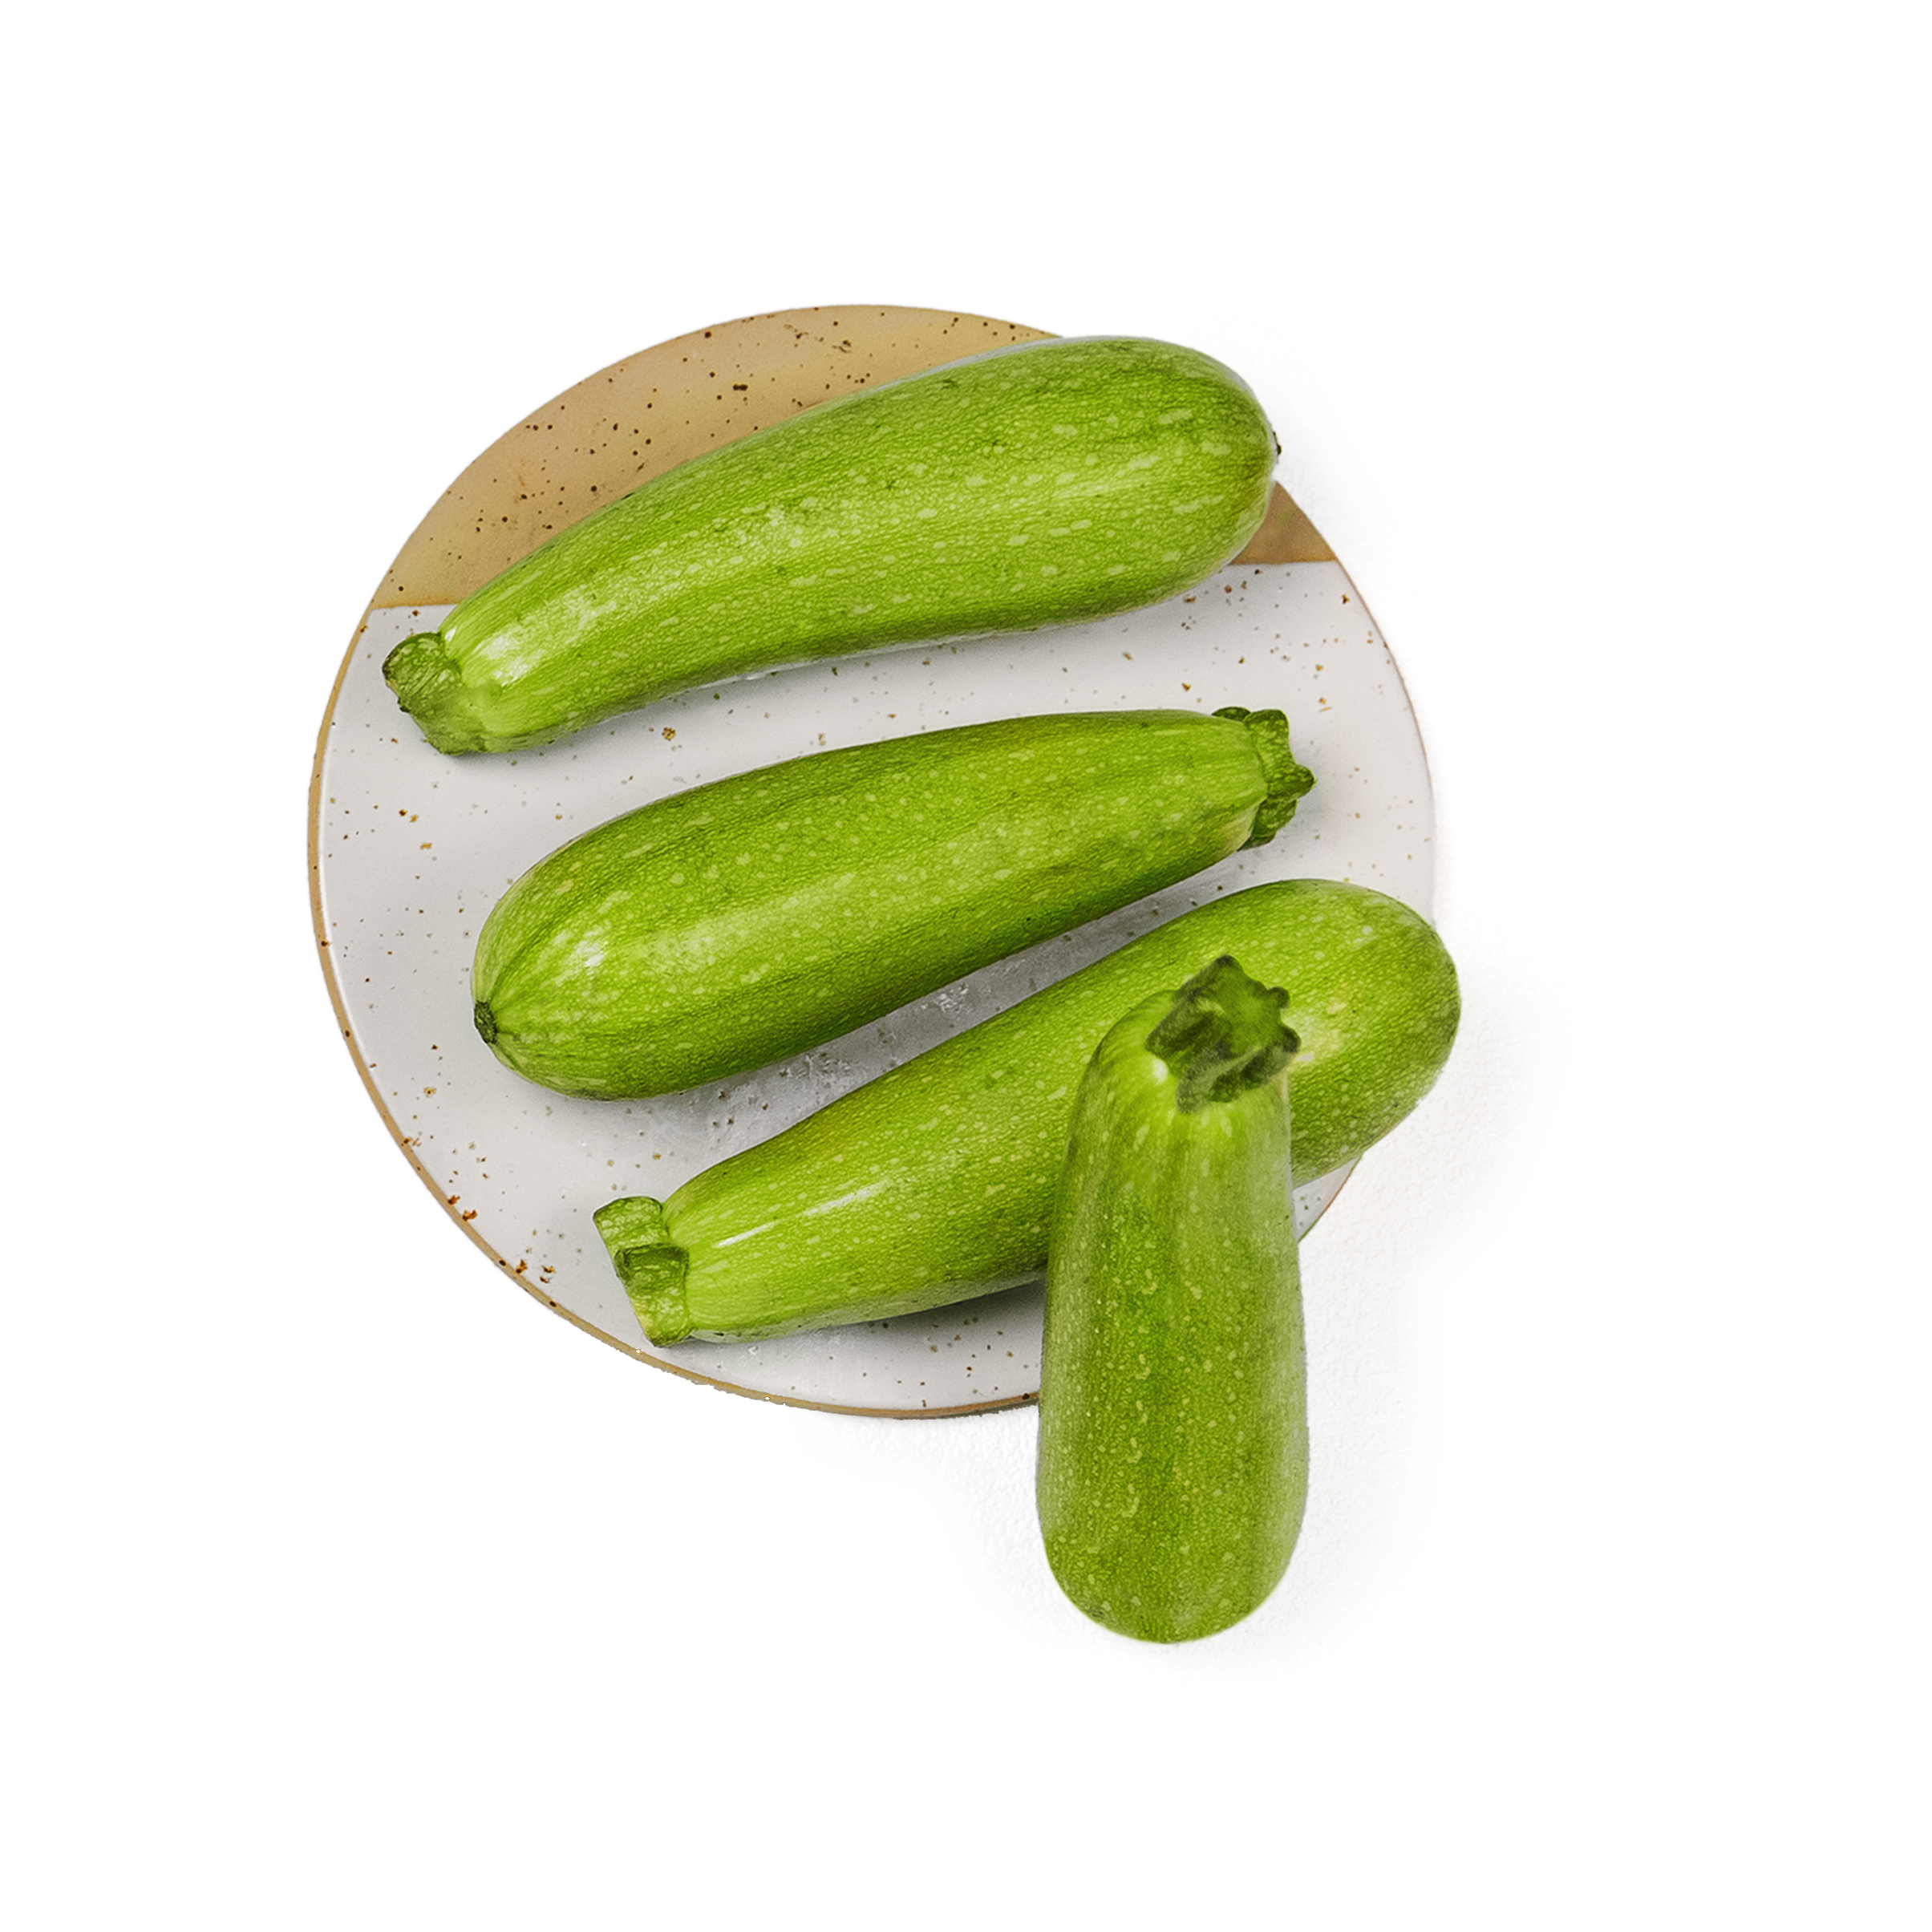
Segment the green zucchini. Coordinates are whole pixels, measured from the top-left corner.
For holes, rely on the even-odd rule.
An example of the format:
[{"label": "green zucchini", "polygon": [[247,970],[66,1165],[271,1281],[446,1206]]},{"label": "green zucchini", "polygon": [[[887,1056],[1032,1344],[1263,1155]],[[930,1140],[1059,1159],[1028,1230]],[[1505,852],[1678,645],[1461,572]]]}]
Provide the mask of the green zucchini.
[{"label": "green zucchini", "polygon": [[1135,1007],[1103,1039],[1081,1083],[1052,1217],[1041,1369],[1037,1501],[1047,1555],[1059,1586],[1084,1614],[1120,1634],[1160,1642],[1199,1638],[1228,1627],[1261,1605],[1285,1574],[1301,1524],[1309,1470],[1299,1258],[1288,1183],[1292,1164],[1289,1065],[1298,1043],[1280,1017],[1287,993],[1260,986],[1224,955],[1173,994],[1159,994]]},{"label": "green zucchini", "polygon": [[1292,759],[1284,715],[1232,707],[1212,715],[1175,711],[1066,714],[1005,720],[816,754],[671,796],[593,830],[552,853],[517,881],[488,917],[478,943],[472,981],[477,1029],[500,1059],[532,1080],[565,1092],[609,1099],[658,1094],[725,1077],[829,1039],[1011,953],[1126,905],[1273,836],[1314,779]]},{"label": "green zucchini", "polygon": [[1112,338],[1048,341],[1011,346],[824,403],[678,467],[564,531],[461,602],[435,632],[412,635],[389,654],[383,674],[431,743],[445,752],[498,751],[542,743],[679,691],[808,661],[947,637],[1078,623],[1156,601],[1197,582],[1239,550],[1263,520],[1278,445],[1260,405],[1233,372],[1200,352],[1155,341]]},{"label": "green zucchini", "polygon": [[962,1301],[1035,1278],[1043,1270],[1054,1189],[1067,1146],[1075,1092],[1096,1044],[1128,1007],[1185,980],[1202,959],[1229,952],[1293,993],[1302,1046],[1293,1065],[1294,1180],[1305,1184],[1347,1163],[1399,1123],[1432,1086],[1452,1044],[1460,1011],[1454,966],[1432,928],[1412,909],[1366,887],[1298,879],[1215,899],[845,1096],[772,1138],[699,1173],[665,1201],[638,1196],[601,1208],[595,1220],[648,1339],[735,1341],[885,1317]]}]

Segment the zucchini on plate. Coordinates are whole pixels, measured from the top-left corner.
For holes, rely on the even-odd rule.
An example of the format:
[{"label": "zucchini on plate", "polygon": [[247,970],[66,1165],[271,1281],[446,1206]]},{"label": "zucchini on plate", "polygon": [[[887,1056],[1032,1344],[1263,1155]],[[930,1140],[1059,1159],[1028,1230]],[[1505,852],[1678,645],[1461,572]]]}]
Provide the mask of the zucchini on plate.
[{"label": "zucchini on plate", "polygon": [[479,939],[472,978],[476,1028],[500,1059],[526,1077],[557,1091],[609,1099],[658,1094],[727,1076],[819,1044],[1012,952],[1092,920],[1272,838],[1314,780],[1291,755],[1284,715],[1231,707],[1210,716],[1178,711],[1048,715],[904,737],[795,759],[670,796],[594,829],[553,853],[516,882],[490,914]]},{"label": "zucchini on plate", "polygon": [[1455,967],[1432,927],[1411,908],[1368,889],[1336,881],[1298,880],[1259,886],[1210,901],[853,1091],[781,1132],[695,1175],[664,1201],[642,1195],[612,1201],[595,1221],[647,1339],[740,1341],[904,1314],[970,1299],[1038,1278],[1045,1270],[1053,1205],[1081,1078],[1096,1047],[1123,1013],[1141,1000],[1181,985],[1204,960],[1231,953],[1251,972],[1290,990],[1300,1046],[1291,1063],[1293,1184],[1303,1185],[1344,1165],[1399,1124],[1432,1086],[1454,1039],[1460,1010]]},{"label": "zucchini on plate", "polygon": [[1002,349],[828,402],[681,465],[565,530],[461,602],[436,630],[407,638],[387,658],[383,675],[430,742],[444,752],[500,751],[541,744],[687,688],[816,659],[954,637],[1079,623],[1159,601],[1193,585],[1239,551],[1263,521],[1278,446],[1258,401],[1233,372],[1200,352],[1154,340],[1053,339]]}]

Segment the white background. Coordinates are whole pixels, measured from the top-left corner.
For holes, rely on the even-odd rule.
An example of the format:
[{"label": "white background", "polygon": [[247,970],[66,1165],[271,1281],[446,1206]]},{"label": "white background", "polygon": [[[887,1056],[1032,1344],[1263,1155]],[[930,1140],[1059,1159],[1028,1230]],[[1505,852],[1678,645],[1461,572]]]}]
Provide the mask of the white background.
[{"label": "white background", "polygon": [[[13,930],[15,1243],[7,1333],[12,1891],[47,1925],[121,1922],[182,1899],[208,1924],[412,1924],[701,1909],[726,1921],[901,1902],[930,1923],[1270,1913],[1335,1926],[1901,1924],[1923,1916],[1924,1513],[1921,841],[1928,406],[1918,187],[1929,172],[1918,77],[1891,9],[1740,32],[1733,9],[1278,11],[1229,53],[1204,21],[1035,10],[1026,61],[1007,34],[958,34],[933,59],[899,20],[849,14],[836,43],[796,9],[719,51],[699,20],[636,18],[533,87],[524,20],[460,39],[441,16],[349,6],[269,86],[223,61],[257,55],[196,17],[25,20],[10,216],[31,298],[9,307],[15,728],[6,770],[17,902],[59,913]],[[1578,725],[1535,816],[1570,827],[1578,856],[1580,1589],[1569,1636],[1497,1674],[1391,1651],[1388,1695],[1370,1710],[1315,1689],[1289,1711],[917,1717],[882,1711],[322,1711],[299,1705],[299,1062],[291,1021],[304,934],[283,890],[300,839],[284,816],[293,682],[263,692],[263,633],[294,623],[301,299],[472,294],[478,282],[987,282],[1118,289],[1196,265],[1286,297],[1574,298],[1578,320]],[[590,112],[614,75],[650,79],[638,112]]]},{"label": "white background", "polygon": [[[494,1278],[496,1272],[431,1204],[363,1092],[315,964],[306,971],[306,1273],[303,1333],[306,1696],[312,1702],[496,1702],[518,1683],[520,1650],[537,1649],[538,1679],[564,1699],[570,1686],[570,1486],[567,1327]],[[348,640],[398,549],[468,458],[464,302],[311,303],[303,312],[303,471],[306,475],[306,751],[312,743]],[[555,1359],[530,1400],[515,1372],[519,1340]],[[525,1596],[552,1613],[537,1620],[549,1644],[518,1644],[515,1610]],[[520,1579],[513,1541],[535,1502],[536,1577]],[[536,1456],[518,1456],[518,1417],[535,1407]]]}]

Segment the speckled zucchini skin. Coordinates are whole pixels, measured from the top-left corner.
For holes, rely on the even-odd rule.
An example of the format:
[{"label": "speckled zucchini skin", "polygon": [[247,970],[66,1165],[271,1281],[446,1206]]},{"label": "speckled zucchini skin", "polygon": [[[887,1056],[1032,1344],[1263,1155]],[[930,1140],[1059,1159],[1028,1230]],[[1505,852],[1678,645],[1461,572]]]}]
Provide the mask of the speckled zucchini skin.
[{"label": "speckled zucchini skin", "polygon": [[1288,1064],[1296,1042],[1279,1017],[1286,994],[1262,987],[1223,958],[1180,990],[1141,1002],[1105,1036],[1080,1084],[1051,1227],[1042,1359],[1037,1498],[1046,1550],[1056,1580],[1084,1614],[1120,1634],[1158,1642],[1196,1639],[1227,1628],[1262,1604],[1286,1570],[1302,1521],[1309,1475],[1305,1360],[1298,1256],[1289,1195],[1292,1157]]},{"label": "speckled zucchini skin", "polygon": [[1284,715],[1232,708],[1210,716],[1176,711],[1066,714],[999,721],[817,754],[671,796],[586,833],[545,858],[513,885],[484,925],[472,977],[477,1027],[499,1058],[529,1079],[561,1092],[606,1099],[654,1095],[727,1076],[820,1043],[1021,948],[1124,905],[1271,837],[1314,779],[1291,758]]},{"label": "speckled zucchini skin", "polygon": [[683,689],[821,658],[949,637],[1076,623],[1156,601],[1197,581],[1240,549],[1264,518],[1278,445],[1258,403],[1233,371],[1199,352],[1153,340],[1058,339],[1007,348],[829,402],[678,467],[567,529],[468,597],[433,632],[405,639],[384,663],[385,677],[431,743],[447,753],[537,745]]},{"label": "speckled zucchini skin", "polygon": [[600,1209],[596,1221],[647,1337],[662,1344],[687,1338],[741,1341],[943,1306],[1034,1279],[1044,1270],[1051,1207],[1079,1080],[1096,1046],[1136,1002],[1180,984],[1206,959],[1229,952],[1256,975],[1290,990],[1301,1048],[1292,1066],[1294,1179],[1305,1184],[1345,1164],[1397,1124],[1430,1088],[1450,1051],[1460,1011],[1452,962],[1428,921],[1396,900],[1351,884],[1303,879],[1261,886],[1209,902],[869,1083],[774,1137],[696,1175],[666,1201],[630,1197]]}]

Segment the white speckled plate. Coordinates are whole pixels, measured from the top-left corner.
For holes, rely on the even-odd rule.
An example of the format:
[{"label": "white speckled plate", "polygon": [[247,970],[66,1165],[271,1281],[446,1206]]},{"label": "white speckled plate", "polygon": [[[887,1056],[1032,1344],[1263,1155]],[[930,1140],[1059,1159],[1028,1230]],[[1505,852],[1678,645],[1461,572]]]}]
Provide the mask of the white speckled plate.
[{"label": "white speckled plate", "polygon": [[[565,500],[561,521],[606,499],[553,447],[541,462],[511,435],[464,475],[443,511],[442,553],[413,538],[350,646],[318,743],[310,823],[314,913],[331,992],[351,1051],[407,1157],[492,1262],[565,1316],[639,1359],[740,1391],[811,1406],[890,1414],[948,1413],[1030,1400],[1037,1393],[1040,1306],[1036,1288],[946,1310],[739,1347],[691,1343],[658,1351],[643,1340],[592,1223],[592,1215],[618,1193],[666,1195],[703,1168],[1217,893],[1303,875],[1354,880],[1432,910],[1432,809],[1424,750],[1393,659],[1345,572],[1304,523],[1301,561],[1237,563],[1189,595],[1124,618],[1021,638],[978,639],[797,670],[689,694],[543,750],[476,758],[436,753],[400,711],[379,675],[391,647],[508,561],[470,534],[488,530],[492,488]],[[810,1053],[695,1092],[648,1101],[604,1103],[561,1096],[528,1083],[500,1064],[474,1034],[468,972],[477,933],[495,898],[518,875],[556,845],[623,811],[694,784],[829,747],[1051,710],[1239,705],[1289,712],[1296,755],[1318,775],[1294,820],[1270,844],[1062,939],[1054,939]],[[799,372],[897,331],[891,343],[912,367],[988,345],[965,325],[1007,326],[906,310],[826,311],[725,326],[617,367],[630,375],[624,407],[603,371],[523,426],[548,433],[578,404],[581,432],[570,455],[608,464],[626,419],[677,405],[686,435],[668,461],[703,448],[703,384],[715,379],[719,403],[754,394],[764,342],[730,346],[734,331],[791,330],[788,388],[814,401]],[[696,384],[651,379],[694,342],[700,361],[751,379],[727,391],[723,375],[699,371]],[[1346,1169],[1297,1193],[1298,1219],[1310,1225],[1346,1179]],[[407,575],[445,593],[444,601],[391,601]],[[615,486],[667,464],[625,463]],[[901,373],[889,354],[868,375]]]}]

